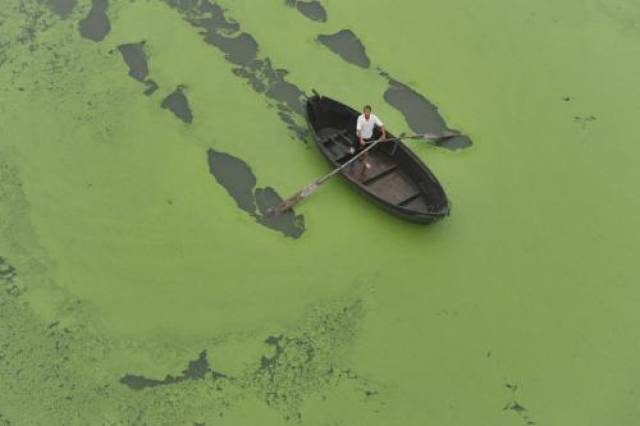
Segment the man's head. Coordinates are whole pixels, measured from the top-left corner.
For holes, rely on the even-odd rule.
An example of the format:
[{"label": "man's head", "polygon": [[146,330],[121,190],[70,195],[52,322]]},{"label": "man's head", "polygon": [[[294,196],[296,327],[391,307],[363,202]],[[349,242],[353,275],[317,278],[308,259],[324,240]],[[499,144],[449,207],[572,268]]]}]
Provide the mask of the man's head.
[{"label": "man's head", "polygon": [[364,113],[366,119],[369,119],[371,112],[372,109],[370,105],[365,105],[363,109],[363,113]]}]

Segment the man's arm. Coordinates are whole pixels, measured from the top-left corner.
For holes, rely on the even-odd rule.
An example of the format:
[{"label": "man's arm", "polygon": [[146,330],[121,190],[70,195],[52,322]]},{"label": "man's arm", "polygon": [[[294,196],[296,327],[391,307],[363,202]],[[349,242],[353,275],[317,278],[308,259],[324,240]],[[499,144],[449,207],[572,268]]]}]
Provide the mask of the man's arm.
[{"label": "man's arm", "polygon": [[362,146],[364,145],[364,142],[361,135],[362,125],[361,119],[359,118],[358,117],[356,128],[356,133],[359,145]]}]

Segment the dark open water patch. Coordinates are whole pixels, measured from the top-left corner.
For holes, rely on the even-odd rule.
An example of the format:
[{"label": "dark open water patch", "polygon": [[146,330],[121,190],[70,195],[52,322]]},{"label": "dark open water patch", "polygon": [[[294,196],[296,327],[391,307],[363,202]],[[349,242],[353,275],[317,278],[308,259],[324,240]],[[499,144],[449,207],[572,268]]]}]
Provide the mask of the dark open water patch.
[{"label": "dark open water patch", "polygon": [[148,96],[152,95],[159,87],[157,83],[154,80],[150,79],[145,81],[146,88],[144,92],[145,95]]},{"label": "dark open water patch", "polygon": [[234,64],[241,65],[248,65],[257,57],[258,49],[258,45],[254,38],[249,34],[245,33],[241,33],[233,37],[227,37],[215,32],[208,32],[205,37],[205,41],[215,46],[225,53],[226,60]]},{"label": "dark open water patch", "polygon": [[159,87],[155,81],[147,78],[149,74],[148,56],[146,50],[146,41],[142,41],[137,43],[128,43],[119,45],[118,49],[125,63],[129,69],[129,76],[140,82],[144,83],[146,87],[144,91],[145,95],[149,96],[155,92]]},{"label": "dark open water patch", "polygon": [[107,13],[108,9],[108,0],[92,0],[92,6],[88,14],[79,24],[79,30],[82,37],[98,42],[102,41],[109,34],[111,27]]},{"label": "dark open water patch", "polygon": [[288,211],[278,214],[270,214],[269,210],[275,207],[284,201],[282,197],[270,186],[265,188],[257,188],[254,192],[256,202],[260,214],[258,215],[257,220],[262,225],[271,229],[277,230],[290,237],[296,239],[302,236],[305,230],[304,216],[300,215],[296,216],[293,211]]},{"label": "dark open water patch", "polygon": [[71,13],[77,4],[77,0],[46,0],[47,5],[50,9],[52,11],[59,16],[64,19],[68,17]]},{"label": "dark open water patch", "polygon": [[125,385],[134,390],[140,390],[153,387],[175,384],[191,380],[202,380],[206,378],[207,374],[211,373],[213,378],[227,377],[224,374],[217,372],[210,367],[206,350],[203,350],[199,355],[198,360],[190,361],[186,369],[182,371],[182,374],[178,376],[167,375],[162,380],[148,378],[143,376],[127,374],[120,379],[120,383]]},{"label": "dark open water patch", "polygon": [[365,47],[358,37],[350,30],[342,30],[334,34],[326,35],[318,35],[317,40],[346,61],[363,68],[368,68],[370,65],[370,60],[367,55]]},{"label": "dark open water patch", "polygon": [[514,412],[523,422],[527,426],[533,426],[537,424],[532,418],[527,408],[526,408],[516,400],[517,393],[518,389],[518,385],[506,383],[505,387],[510,390],[512,394],[509,402],[503,407],[503,412],[508,410]]},{"label": "dark open water patch", "polygon": [[208,155],[209,168],[216,181],[225,189],[234,200],[240,209],[252,216],[257,222],[264,226],[281,232],[286,236],[297,239],[305,232],[304,217],[291,211],[276,215],[268,215],[268,210],[283,200],[272,187],[260,188],[255,188],[257,184],[257,179],[248,164],[242,160],[228,154],[210,149]]},{"label": "dark open water patch", "polygon": [[301,140],[305,141],[309,131],[304,127],[300,126],[293,117],[294,114],[304,116],[305,112],[303,100],[304,94],[301,89],[286,80],[287,70],[281,69],[274,69],[269,59],[256,59],[246,66],[234,69],[233,73],[239,77],[246,79],[254,90],[259,93],[264,93],[266,97],[276,102],[279,117]]},{"label": "dark open water patch", "polygon": [[324,7],[320,2],[315,0],[307,1],[285,0],[285,4],[291,7],[295,7],[300,13],[311,20],[318,22],[327,22],[327,13]]},{"label": "dark open water patch", "polygon": [[258,59],[259,45],[251,34],[240,31],[240,25],[232,19],[226,16],[225,11],[218,5],[208,0],[164,0],[171,6],[180,12],[185,20],[200,31],[205,41],[216,48],[224,54],[226,60],[235,66],[231,71],[237,76],[247,81],[255,92],[263,94],[277,106],[278,116],[296,136],[300,140],[306,142],[308,131],[307,127],[300,125],[295,117],[300,116],[304,119],[304,92],[298,87],[286,80],[287,70],[274,68],[269,58]]},{"label": "dark open water patch", "polygon": [[320,2],[315,0],[313,1],[298,1],[296,4],[296,8],[305,16],[312,20],[319,22],[327,22],[327,15],[326,11]]},{"label": "dark open water patch", "polygon": [[168,109],[177,117],[187,124],[191,124],[193,120],[193,115],[189,105],[188,99],[184,93],[184,86],[178,86],[175,91],[166,97],[161,104],[161,108]]},{"label": "dark open water patch", "polygon": [[[402,113],[409,126],[415,133],[442,132],[449,129],[445,121],[438,111],[437,107],[422,95],[418,93],[406,85],[394,79],[385,72],[380,70],[380,74],[388,80],[389,86],[384,95],[385,101]],[[437,145],[450,150],[455,150],[467,148],[471,146],[473,142],[465,135],[446,139]]]},{"label": "dark open water patch", "polygon": [[16,271],[14,267],[7,262],[4,258],[0,256],[0,280],[4,281],[4,282],[9,284],[13,282],[13,281],[16,276]]},{"label": "dark open water patch", "polygon": [[226,189],[229,194],[235,201],[239,208],[253,216],[256,212],[256,205],[253,191],[257,183],[257,179],[248,164],[242,160],[228,154],[209,149],[209,161],[210,171],[218,183]]},{"label": "dark open water patch", "polygon": [[149,72],[147,57],[145,50],[145,42],[143,41],[138,43],[134,43],[122,44],[118,46],[118,49],[122,55],[123,59],[129,68],[129,76],[143,83]]}]

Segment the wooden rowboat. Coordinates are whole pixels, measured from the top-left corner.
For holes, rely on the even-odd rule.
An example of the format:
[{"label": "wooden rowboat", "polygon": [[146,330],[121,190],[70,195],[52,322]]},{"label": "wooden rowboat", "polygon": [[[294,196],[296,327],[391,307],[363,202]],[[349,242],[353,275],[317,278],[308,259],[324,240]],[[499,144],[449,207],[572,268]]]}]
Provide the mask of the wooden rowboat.
[{"label": "wooden rowboat", "polygon": [[[369,169],[365,169],[363,160],[359,159],[341,171],[342,177],[361,193],[391,213],[406,220],[421,223],[430,223],[448,215],[450,210],[449,203],[442,187],[428,167],[401,141],[379,143],[368,154]],[[318,147],[333,167],[339,167],[351,158],[350,147],[355,146],[356,134],[356,123],[359,112],[333,99],[316,94],[307,100],[307,117]],[[387,130],[387,138],[394,138]]]}]

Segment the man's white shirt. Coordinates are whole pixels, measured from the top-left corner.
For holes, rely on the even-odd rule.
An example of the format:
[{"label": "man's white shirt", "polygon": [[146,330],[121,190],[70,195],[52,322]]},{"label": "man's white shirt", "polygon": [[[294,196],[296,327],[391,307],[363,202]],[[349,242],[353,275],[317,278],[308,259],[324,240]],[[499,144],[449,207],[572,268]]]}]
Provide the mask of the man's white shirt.
[{"label": "man's white shirt", "polygon": [[383,127],[383,122],[375,115],[371,113],[368,120],[365,117],[363,113],[358,117],[356,129],[358,134],[364,139],[370,139],[373,135],[373,131],[376,124],[379,127]]}]

